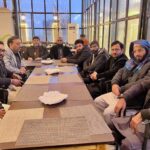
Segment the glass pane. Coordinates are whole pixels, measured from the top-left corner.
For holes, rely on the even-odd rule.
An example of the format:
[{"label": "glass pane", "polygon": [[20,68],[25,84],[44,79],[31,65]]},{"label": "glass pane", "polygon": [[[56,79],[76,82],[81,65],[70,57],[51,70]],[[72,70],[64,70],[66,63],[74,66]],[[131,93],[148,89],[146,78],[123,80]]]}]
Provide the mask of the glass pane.
[{"label": "glass pane", "polygon": [[63,38],[64,42],[67,42],[67,29],[61,29],[60,32],[60,36]]},{"label": "glass pane", "polygon": [[60,21],[60,24],[61,28],[67,28],[68,24],[70,21],[69,14],[61,14],[59,15],[60,19],[59,17]]},{"label": "glass pane", "polygon": [[23,12],[31,12],[31,0],[21,0],[19,1],[20,5],[20,11]]},{"label": "glass pane", "polygon": [[99,22],[99,17],[100,5],[99,0],[98,0],[96,6],[96,24],[100,23]]},{"label": "glass pane", "polygon": [[150,15],[150,0],[148,0],[147,7],[147,15]]},{"label": "glass pane", "polygon": [[117,40],[118,40],[123,43],[124,43],[125,35],[125,21],[120,21],[122,22],[118,22],[117,25]]},{"label": "glass pane", "polygon": [[103,10],[104,12],[104,1],[102,0],[100,0],[100,23],[103,23],[103,18],[104,14]]},{"label": "glass pane", "polygon": [[76,12],[81,13],[82,11],[82,0],[71,0],[71,12]]},{"label": "glass pane", "polygon": [[110,0],[105,0],[105,22],[109,21],[109,17],[110,9]]},{"label": "glass pane", "polygon": [[34,14],[34,28],[45,28],[45,19],[44,14]]},{"label": "glass pane", "polygon": [[64,1],[60,0],[58,2],[58,12],[69,12],[69,0],[62,0]]},{"label": "glass pane", "polygon": [[88,28],[88,33],[89,31],[88,36],[90,37],[88,37],[90,42],[91,41],[92,41],[91,28],[92,27]]},{"label": "glass pane", "polygon": [[91,40],[89,41],[93,41],[94,39],[94,27],[92,27],[91,30]]},{"label": "glass pane", "polygon": [[49,12],[57,12],[57,0],[46,0],[46,11]]},{"label": "glass pane", "polygon": [[46,14],[46,28],[52,28],[52,25],[55,20],[54,19],[54,15],[52,14]]},{"label": "glass pane", "polygon": [[12,11],[13,9],[12,0],[8,0],[6,1],[7,7],[8,9]]},{"label": "glass pane", "polygon": [[[140,13],[140,10],[141,0],[129,0],[129,9],[128,16],[131,16],[136,15]],[[134,8],[134,9],[133,10],[133,8]]]},{"label": "glass pane", "polygon": [[0,0],[0,7],[4,7],[4,5],[3,0]]},{"label": "glass pane", "polygon": [[128,22],[127,33],[126,48],[126,55],[129,56],[129,48],[130,42],[135,41],[133,40],[137,40],[138,36],[138,29],[139,23],[139,19],[132,19],[134,20],[129,20]]},{"label": "glass pane", "polygon": [[77,38],[79,38],[82,32],[82,29],[79,29],[79,32]]},{"label": "glass pane", "polygon": [[116,28],[116,24],[111,24],[110,31],[110,46],[108,47],[111,47],[111,43],[114,41],[115,41]]},{"label": "glass pane", "polygon": [[20,25],[21,27],[23,23],[26,27],[26,28],[30,28],[31,26],[31,14],[26,13],[22,13],[18,16],[20,16]]},{"label": "glass pane", "polygon": [[80,28],[81,26],[81,15],[79,14],[72,14],[71,17],[71,23],[75,23],[79,25]]},{"label": "glass pane", "polygon": [[103,47],[102,41],[103,39],[103,26],[100,26],[99,29],[99,43],[100,47]]},{"label": "glass pane", "polygon": [[150,42],[150,17],[148,20],[147,33],[147,40],[149,40]]},{"label": "glass pane", "polygon": [[126,15],[126,0],[119,0],[118,3],[118,18],[124,18]]},{"label": "glass pane", "polygon": [[[86,27],[86,13],[84,13],[83,16],[83,27]],[[72,17],[71,18],[72,20]],[[72,22],[72,21],[71,20],[71,22]]]},{"label": "glass pane", "polygon": [[52,34],[52,32],[53,34],[52,29],[47,29],[47,41],[52,42],[53,40],[52,36],[54,36]]},{"label": "glass pane", "polygon": [[44,0],[33,0],[33,11],[36,12],[44,12]]},{"label": "glass pane", "polygon": [[28,29],[24,28],[25,29],[21,29],[21,38],[23,42],[33,41],[32,40],[32,29]]},{"label": "glass pane", "polygon": [[117,0],[113,0],[112,2],[111,15],[111,20],[116,20],[116,15],[117,11],[116,13],[117,9]]},{"label": "glass pane", "polygon": [[105,25],[104,28],[104,38],[103,36],[104,40],[104,46],[103,44],[104,48],[106,48],[108,51],[108,44],[109,30],[109,25]]},{"label": "glass pane", "polygon": [[98,32],[99,34],[98,29],[98,25],[96,28],[96,39],[98,42],[98,37],[99,35]]},{"label": "glass pane", "polygon": [[41,41],[45,42],[46,40],[45,36],[46,38],[45,33],[45,29],[34,29],[34,36],[38,36],[39,37]]},{"label": "glass pane", "polygon": [[92,25],[91,24],[91,17],[90,8],[88,11],[87,17],[88,15],[88,26]]},{"label": "glass pane", "polygon": [[94,25],[94,19],[95,21],[94,16],[95,18],[94,14],[95,10],[94,12],[94,4],[92,7],[92,14],[91,14],[92,16],[91,20],[92,18],[92,25]]}]

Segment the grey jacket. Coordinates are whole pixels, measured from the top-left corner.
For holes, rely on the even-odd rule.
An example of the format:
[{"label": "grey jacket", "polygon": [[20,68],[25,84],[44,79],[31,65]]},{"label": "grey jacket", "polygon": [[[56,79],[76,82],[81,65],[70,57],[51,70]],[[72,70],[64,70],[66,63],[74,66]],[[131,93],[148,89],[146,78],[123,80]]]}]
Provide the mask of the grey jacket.
[{"label": "grey jacket", "polygon": [[[4,58],[4,62],[7,69],[8,70],[14,73],[20,73],[20,69],[19,71],[20,68],[18,68],[16,58],[12,50],[10,49],[8,49],[5,53]],[[21,60],[21,57],[19,53],[20,58]],[[23,64],[20,65],[23,66]]]},{"label": "grey jacket", "polygon": [[113,84],[117,84],[121,87],[120,92],[122,93],[132,86],[132,85],[137,83],[144,79],[145,78],[150,77],[150,62],[147,62],[141,69],[138,73],[134,74],[132,74],[130,70],[129,72],[125,67],[120,69],[113,78],[112,81],[112,86]]}]

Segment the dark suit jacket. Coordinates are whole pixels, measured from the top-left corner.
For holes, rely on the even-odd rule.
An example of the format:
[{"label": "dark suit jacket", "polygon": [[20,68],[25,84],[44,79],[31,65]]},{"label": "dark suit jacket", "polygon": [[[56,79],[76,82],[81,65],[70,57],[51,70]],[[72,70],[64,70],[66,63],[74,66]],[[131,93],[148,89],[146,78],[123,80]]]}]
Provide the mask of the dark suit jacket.
[{"label": "dark suit jacket", "polygon": [[[31,46],[30,48],[29,46],[24,54],[24,58],[27,59],[29,58],[27,57],[30,57],[34,59],[35,59],[35,55],[34,54],[36,51],[34,46]],[[47,50],[44,46],[40,46],[38,47],[39,49],[39,56],[37,57],[42,57],[40,58],[44,59],[48,58],[48,54],[49,55]]]},{"label": "dark suit jacket", "polygon": [[[59,51],[59,46],[57,45],[53,45],[55,46],[51,47],[50,54],[50,58],[53,59],[59,59],[59,54],[58,49]],[[64,46],[60,47],[62,48],[62,51],[63,55],[62,53],[63,57],[67,57],[72,56],[72,54],[69,48],[70,47]]]},{"label": "dark suit jacket", "polygon": [[68,63],[73,63],[78,65],[78,69],[80,73],[83,69],[83,65],[86,60],[91,56],[91,52],[89,48],[85,47],[82,49],[82,50],[73,56],[72,57],[68,57],[67,60]]},{"label": "dark suit jacket", "polygon": [[11,79],[10,78],[12,77],[13,73],[9,71],[5,68],[5,65],[3,61],[0,61],[0,88],[8,88],[8,87],[11,83]]},{"label": "dark suit jacket", "polygon": [[98,79],[102,78],[106,78],[104,79],[109,80],[113,78],[113,77],[120,68],[124,67],[125,64],[128,59],[125,54],[120,55],[119,57],[114,59],[112,56],[110,57],[105,65],[105,68],[103,72],[99,71],[101,72],[98,71],[97,77]]},{"label": "dark suit jacket", "polygon": [[[99,51],[95,54],[94,55],[94,62],[93,59],[93,55],[92,55],[84,62],[83,71],[86,75],[87,72],[88,74],[94,72],[94,71],[98,72],[96,71],[100,71],[102,72],[104,70],[105,66],[106,63],[109,57],[109,56],[108,52],[104,49],[99,49]],[[92,62],[93,60],[93,64]]]}]

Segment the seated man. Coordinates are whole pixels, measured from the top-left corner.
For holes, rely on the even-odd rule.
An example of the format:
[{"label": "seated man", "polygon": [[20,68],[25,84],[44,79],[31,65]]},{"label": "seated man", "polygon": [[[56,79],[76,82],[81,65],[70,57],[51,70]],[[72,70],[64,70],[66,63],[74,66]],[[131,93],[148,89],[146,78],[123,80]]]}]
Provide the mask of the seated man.
[{"label": "seated man", "polygon": [[[147,79],[142,81],[134,85],[125,92],[122,99],[126,104],[131,101],[136,101],[136,97],[137,97],[143,94],[147,93],[146,95],[146,99],[143,101],[142,99],[140,100],[144,103],[143,107],[144,108],[131,118],[131,122],[130,119],[130,117],[125,117],[115,118],[114,117],[113,122],[116,128],[121,134],[124,138],[121,143],[121,150],[133,150],[142,149],[142,144],[144,140],[143,135],[144,137],[144,132],[141,130],[145,125],[142,124],[142,121],[148,120],[150,121],[150,78]],[[145,132],[145,133],[150,135],[149,129],[147,128]],[[149,148],[146,149],[149,149],[150,147],[150,141],[149,143],[148,141],[148,146]],[[130,132],[132,131],[130,129],[131,128],[135,132]],[[121,136],[117,135],[115,136],[119,137]],[[126,107],[125,105],[124,109]],[[129,128],[129,124],[130,126],[130,128]],[[150,125],[147,126],[149,126],[150,128]],[[150,122],[148,123],[150,124]]]},{"label": "seated man", "polygon": [[52,46],[50,50],[50,58],[53,59],[60,59],[64,57],[68,57],[73,55],[72,54],[69,47],[65,46],[63,46],[63,41],[62,37],[58,37],[56,41],[56,45]]},{"label": "seated man", "polygon": [[[103,70],[99,69],[99,70],[93,72],[90,76],[91,80],[94,82],[96,82],[96,84],[94,83],[92,83],[88,85],[87,86],[93,98],[95,98],[100,95],[106,92],[106,88],[105,81],[108,81],[112,79],[115,74],[120,68],[124,67],[125,63],[126,63],[127,59],[126,55],[122,52],[124,52],[124,46],[121,42],[117,41],[114,41],[111,45],[111,55],[109,59],[108,60],[104,66],[103,64],[104,69]],[[103,79],[102,81],[98,81],[99,79]],[[101,64],[98,65],[101,66]]]},{"label": "seated man", "polygon": [[84,63],[82,74],[83,79],[84,77],[85,82],[85,84],[87,80],[91,80],[90,79],[89,75],[93,72],[97,72],[99,70],[102,72],[103,71],[107,61],[109,57],[109,55],[107,51],[105,49],[99,48],[99,45],[97,41],[94,41],[90,43],[90,47],[92,54]]},{"label": "seated man", "polygon": [[[118,71],[112,80],[112,92],[105,94],[100,96],[95,99],[95,103],[99,109],[100,108],[103,112],[104,110],[104,117],[107,123],[110,127],[112,127],[112,123],[111,119],[116,116],[117,116],[121,109],[122,109],[126,106],[125,105],[124,101],[120,100],[119,100],[122,96],[122,94],[134,84],[135,84],[141,80],[144,79],[145,76],[150,76],[150,70],[149,72],[150,66],[150,57],[149,53],[150,49],[150,45],[148,41],[144,40],[138,40],[133,42],[132,42],[130,46],[130,51],[129,49],[131,59],[127,61],[126,65]],[[141,98],[142,100],[144,95],[141,95],[141,97],[137,97],[136,102],[136,106],[143,106],[143,101],[142,103]],[[128,106],[135,106],[135,102],[132,101],[131,103],[128,103]],[[117,109],[114,108],[117,107]]]},{"label": "seated man", "polygon": [[18,37],[14,36],[13,36],[8,39],[7,44],[9,48],[10,49],[6,50],[4,57],[4,62],[7,69],[8,70],[11,72],[21,75],[22,77],[26,76],[26,70],[22,63],[21,62],[21,57],[19,52],[20,50],[21,41]]},{"label": "seated man", "polygon": [[75,41],[76,53],[75,55],[71,57],[63,58],[60,60],[64,63],[73,63],[78,65],[78,69],[80,73],[83,69],[83,65],[84,63],[91,55],[90,49],[86,47],[84,47],[83,41],[79,39]]},{"label": "seated man", "polygon": [[21,80],[20,80],[21,78],[15,74],[14,74],[5,68],[5,65],[3,61],[4,54],[5,50],[4,47],[4,43],[0,41],[0,88],[2,88],[7,89],[10,84],[12,84],[16,86],[20,86],[21,84]]},{"label": "seated man", "polygon": [[33,46],[31,46],[28,48],[27,49],[24,55],[24,58],[28,60],[36,60],[47,59],[49,54],[48,53],[47,49],[43,46],[41,45],[40,38],[38,36],[34,36],[32,40]]}]

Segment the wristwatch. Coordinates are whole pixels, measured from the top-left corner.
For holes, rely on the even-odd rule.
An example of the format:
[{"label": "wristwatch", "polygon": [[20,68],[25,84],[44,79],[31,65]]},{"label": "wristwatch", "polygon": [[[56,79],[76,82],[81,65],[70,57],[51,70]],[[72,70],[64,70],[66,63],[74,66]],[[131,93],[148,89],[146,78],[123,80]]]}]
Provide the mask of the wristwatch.
[{"label": "wristwatch", "polygon": [[116,98],[119,99],[124,98],[124,96],[125,95],[121,94]]}]

